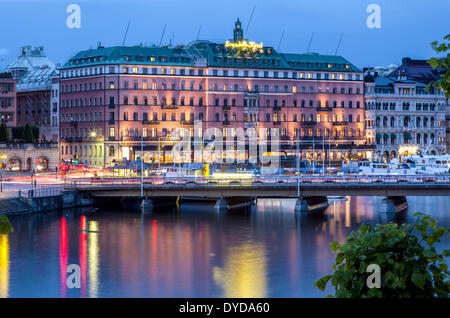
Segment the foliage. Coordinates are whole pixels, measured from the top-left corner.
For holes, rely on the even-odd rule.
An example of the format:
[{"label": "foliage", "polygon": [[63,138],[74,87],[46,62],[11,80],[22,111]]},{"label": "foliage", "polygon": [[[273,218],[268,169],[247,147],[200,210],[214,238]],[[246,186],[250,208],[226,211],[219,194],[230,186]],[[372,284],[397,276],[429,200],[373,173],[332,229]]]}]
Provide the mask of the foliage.
[{"label": "foliage", "polygon": [[[444,57],[440,58],[431,58],[427,61],[434,69],[443,69],[447,71],[438,78],[434,83],[431,83],[434,87],[443,89],[446,93],[446,97],[450,97],[450,53],[446,53],[448,54]],[[443,38],[444,40],[441,44],[436,41],[431,43],[432,48],[438,53],[443,53],[450,50],[450,33]]]},{"label": "foliage", "polygon": [[[438,242],[445,234],[449,235],[450,230],[437,225],[437,221],[420,213],[414,214],[419,217],[415,224],[404,224],[399,227],[393,223],[373,226],[364,224],[356,231],[351,233],[341,246],[336,240],[330,244],[331,252],[337,252],[335,263],[332,267],[335,271],[332,275],[327,275],[316,281],[315,286],[323,291],[330,280],[335,289],[335,297],[377,298],[384,297],[400,298],[421,297],[449,297],[450,289],[450,274],[445,258],[450,256],[450,250],[444,250],[443,254],[439,254],[433,245]],[[367,272],[368,264],[376,264],[380,267],[381,284],[380,288],[369,288],[366,282],[371,272]]]},{"label": "foliage", "polygon": [[0,235],[3,234],[8,234],[13,231],[13,228],[8,219],[5,215],[1,214],[0,215]]},{"label": "foliage", "polygon": [[5,123],[2,123],[0,126],[0,142],[8,143],[9,141],[9,134],[8,129]]},{"label": "foliage", "polygon": [[22,138],[25,143],[33,143],[35,139],[35,138],[32,131],[31,126],[28,124],[27,123],[24,129]]},{"label": "foliage", "polygon": [[[14,140],[23,141],[23,140],[25,129],[26,126],[20,126],[18,127],[13,127],[12,130],[12,139]],[[39,127],[35,126],[30,126],[34,140],[39,140]]]}]

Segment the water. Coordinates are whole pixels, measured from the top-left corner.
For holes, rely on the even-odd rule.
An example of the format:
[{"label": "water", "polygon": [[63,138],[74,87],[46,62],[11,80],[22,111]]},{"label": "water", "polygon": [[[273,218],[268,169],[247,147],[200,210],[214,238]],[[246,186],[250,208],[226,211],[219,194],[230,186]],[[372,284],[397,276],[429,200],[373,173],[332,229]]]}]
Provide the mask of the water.
[{"label": "water", "polygon": [[[330,287],[323,293],[313,286],[316,279],[330,272],[334,257],[329,248],[329,243],[334,240],[342,242],[351,231],[358,229],[361,223],[414,222],[414,212],[420,211],[432,215],[442,225],[450,228],[450,197],[408,197],[410,208],[406,213],[395,214],[383,212],[382,198],[366,197],[348,197],[348,200],[331,201],[328,209],[322,213],[294,213],[295,200],[259,200],[257,206],[247,213],[233,213],[217,214],[211,205],[183,204],[180,209],[175,208],[144,215],[139,212],[121,209],[90,212],[89,209],[10,218],[15,230],[8,236],[0,236],[0,297],[323,297],[332,292]],[[81,289],[68,289],[66,283],[66,269],[69,264],[79,264],[81,274]],[[447,236],[440,244],[439,249],[450,247],[450,241]]]}]

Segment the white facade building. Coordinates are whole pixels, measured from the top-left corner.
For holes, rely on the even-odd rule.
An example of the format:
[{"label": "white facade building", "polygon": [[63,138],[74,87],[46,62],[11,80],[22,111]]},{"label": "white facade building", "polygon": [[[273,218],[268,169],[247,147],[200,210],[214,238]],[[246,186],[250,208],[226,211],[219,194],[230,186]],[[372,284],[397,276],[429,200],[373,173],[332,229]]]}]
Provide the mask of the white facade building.
[{"label": "white facade building", "polygon": [[365,79],[365,124],[368,141],[376,145],[375,158],[388,161],[394,157],[407,155],[417,151],[428,151],[433,154],[441,154],[446,152],[446,131],[445,124],[446,102],[445,94],[439,89],[426,90],[426,85],[415,81],[409,80],[404,77],[388,77],[369,74]]}]

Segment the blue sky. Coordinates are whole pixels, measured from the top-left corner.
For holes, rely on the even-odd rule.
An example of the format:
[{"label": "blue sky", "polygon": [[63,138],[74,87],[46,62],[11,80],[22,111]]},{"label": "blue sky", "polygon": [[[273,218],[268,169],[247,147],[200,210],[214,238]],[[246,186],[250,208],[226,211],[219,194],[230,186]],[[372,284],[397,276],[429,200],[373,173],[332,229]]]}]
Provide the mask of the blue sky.
[{"label": "blue sky", "polygon": [[[435,40],[440,40],[450,32],[450,0],[432,0],[428,1],[412,0],[318,0],[313,1],[297,0],[104,0],[0,0],[0,67],[4,67],[15,59],[22,45],[44,45],[48,57],[56,63],[63,63],[76,52],[96,46],[97,41],[101,41],[104,46],[121,45],[128,20],[131,24],[126,41],[126,45],[159,43],[163,27],[167,23],[163,44],[168,44],[172,37],[175,44],[186,44],[195,39],[201,24],[200,39],[225,40],[231,38],[234,21],[239,17],[246,28],[253,6],[257,6],[247,34],[247,39],[277,47],[284,29],[280,52],[301,53],[306,51],[310,37],[314,33],[310,51],[326,54],[334,54],[342,31],[343,37],[338,53],[359,67],[398,64],[402,57],[425,59],[435,54],[429,44]],[[72,3],[81,5],[81,29],[69,29],[66,25],[66,7]],[[381,7],[381,29],[370,29],[366,26],[367,6],[373,3]]]}]

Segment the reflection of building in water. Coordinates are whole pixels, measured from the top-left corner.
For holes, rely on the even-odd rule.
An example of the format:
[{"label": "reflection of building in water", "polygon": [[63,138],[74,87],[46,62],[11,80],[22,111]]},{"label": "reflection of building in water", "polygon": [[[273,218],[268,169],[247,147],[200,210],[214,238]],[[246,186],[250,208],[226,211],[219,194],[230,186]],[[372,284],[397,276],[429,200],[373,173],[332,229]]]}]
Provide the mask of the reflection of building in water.
[{"label": "reflection of building in water", "polygon": [[68,244],[67,227],[67,223],[65,217],[62,217],[60,227],[60,280],[61,296],[62,298],[66,297],[67,291],[66,277],[67,273],[68,257]]},{"label": "reflection of building in water", "polygon": [[9,260],[9,241],[7,235],[0,235],[0,298],[7,298],[9,294],[9,265],[10,267]]},{"label": "reflection of building in water", "polygon": [[89,297],[98,297],[98,292],[99,282],[98,278],[99,264],[99,255],[98,232],[98,221],[89,221],[88,246],[88,283]]},{"label": "reflection of building in water", "polygon": [[266,255],[265,248],[262,244],[254,243],[249,243],[236,247],[230,247],[227,253],[224,268],[213,267],[213,277],[216,283],[221,286],[224,292],[223,297],[238,298],[262,298],[267,297],[267,280]]}]

